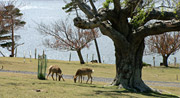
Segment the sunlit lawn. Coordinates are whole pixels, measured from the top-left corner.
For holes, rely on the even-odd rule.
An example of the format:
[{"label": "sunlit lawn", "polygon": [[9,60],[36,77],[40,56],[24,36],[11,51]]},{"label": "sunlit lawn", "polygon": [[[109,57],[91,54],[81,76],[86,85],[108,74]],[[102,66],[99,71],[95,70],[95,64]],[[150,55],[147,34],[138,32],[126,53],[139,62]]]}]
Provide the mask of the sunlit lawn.
[{"label": "sunlit lawn", "polygon": [[[54,65],[59,65],[65,75],[74,75],[77,69],[80,68],[85,67],[89,67],[95,70],[93,76],[97,77],[101,77],[114,78],[115,74],[115,66],[111,64],[97,64],[95,63],[93,64],[89,62],[88,64],[84,64],[82,65],[75,61],[71,62],[66,61],[54,60],[48,60],[47,66]],[[180,69],[177,67],[172,67],[168,68],[162,67],[144,67],[142,71],[142,76],[143,80],[163,81],[172,82],[180,82]],[[3,64],[4,68],[4,70],[9,70],[24,71],[28,71],[37,72],[38,63],[37,59],[32,59],[32,62],[28,59],[27,58],[25,64],[23,58],[6,58],[0,57],[0,68]],[[177,77],[178,75],[178,79],[177,81]]]},{"label": "sunlit lawn", "polygon": [[[47,66],[49,67],[51,65],[57,65],[62,69],[63,73],[63,74],[68,75],[74,75],[78,68],[88,67],[94,69],[95,72],[94,72],[93,76],[100,77],[107,77],[111,78],[115,76],[115,67],[113,65],[107,64],[94,64],[90,63],[81,65],[79,62],[73,61],[72,62],[56,60],[48,60]],[[9,70],[24,71],[28,71],[37,72],[38,64],[38,60],[32,59],[32,61],[31,63],[29,59],[26,59],[26,60],[25,64],[23,58],[4,58],[0,57],[0,67],[3,66],[4,66],[4,70]]]},{"label": "sunlit lawn", "polygon": [[177,67],[172,67],[170,66],[169,68],[163,67],[144,67],[143,69],[143,73],[142,77],[144,80],[159,81],[174,82],[180,82],[180,69]]},{"label": "sunlit lawn", "polygon": [[109,87],[107,83],[95,82],[92,83],[94,84],[77,83],[73,83],[73,81],[71,80],[66,79],[66,81],[52,81],[51,79],[49,80],[38,80],[36,75],[22,74],[14,73],[0,72],[0,98],[153,98],[157,97],[162,98],[176,98],[178,97],[165,92],[162,93],[164,94],[154,93],[135,93],[127,91],[123,89],[117,89],[117,87]]},{"label": "sunlit lawn", "polygon": [[[26,97],[31,98],[35,98],[39,97],[44,98],[54,98],[59,97],[59,98],[64,96],[66,98],[75,97],[79,98],[80,97],[96,97],[100,98],[109,97],[121,97],[119,96],[128,97],[138,97],[143,98],[147,97],[147,98],[156,96],[156,97],[160,96],[161,97],[171,97],[168,95],[164,95],[153,93],[146,95],[148,94],[142,94],[132,93],[124,90],[120,90],[115,87],[104,87],[104,85],[108,85],[107,83],[93,82],[93,84],[92,85],[88,84],[78,84],[80,83],[74,84],[72,80],[73,79],[67,80],[67,78],[65,82],[56,82],[51,80],[53,79],[45,80],[38,80],[36,75],[32,75],[12,73],[0,72],[0,98],[13,98],[15,97],[13,96],[18,96],[14,98],[26,98]],[[74,75],[76,71],[78,68],[87,67],[94,69],[93,77],[99,77],[114,78],[115,74],[115,66],[110,64],[94,64],[90,63],[82,65],[77,62],[74,61],[72,62],[56,60],[48,60],[48,66],[52,65],[58,65],[62,70],[64,75]],[[143,80],[154,81],[178,82],[180,82],[180,69],[173,67],[174,68],[155,67],[157,68],[151,67],[144,67],[143,69],[142,76]],[[29,59],[26,59],[26,60],[25,64],[23,58],[16,58],[0,57],[0,69],[2,65],[3,67],[4,65],[4,70],[8,70],[25,71],[37,72],[37,65],[38,61],[34,59],[33,58],[31,63]],[[170,94],[176,94],[176,95],[180,96],[180,88],[169,87],[165,87],[153,86],[153,88],[158,89],[162,89],[163,93]],[[41,92],[36,92],[37,88],[41,90]],[[178,79],[177,81],[177,77],[178,75]]]}]

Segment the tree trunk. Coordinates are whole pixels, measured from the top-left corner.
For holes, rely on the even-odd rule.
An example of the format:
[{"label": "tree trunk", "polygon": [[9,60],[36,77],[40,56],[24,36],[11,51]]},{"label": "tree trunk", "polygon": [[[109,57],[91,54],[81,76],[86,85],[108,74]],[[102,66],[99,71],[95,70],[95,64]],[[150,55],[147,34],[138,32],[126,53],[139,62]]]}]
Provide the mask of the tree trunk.
[{"label": "tree trunk", "polygon": [[14,23],[13,16],[11,16],[12,24],[12,28],[11,26],[12,32],[12,37],[11,41],[12,39],[12,44],[11,53],[10,57],[14,57],[14,48],[15,44],[14,39]]},{"label": "tree trunk", "polygon": [[94,38],[94,40],[95,44],[98,57],[98,60],[100,64],[101,62],[101,58],[98,46],[97,40],[96,39],[94,30],[92,29],[93,34]]},{"label": "tree trunk", "polygon": [[127,49],[125,50],[129,50],[125,53],[121,51],[121,50],[123,46],[117,44],[119,43],[114,41],[115,47],[116,65],[116,76],[112,84],[112,85],[121,86],[125,88],[126,89],[141,92],[145,92],[152,91],[143,81],[141,77],[142,71],[142,61],[143,53],[145,45],[144,44],[144,40],[143,40],[140,45],[131,44],[131,46]]},{"label": "tree trunk", "polygon": [[168,56],[163,56],[163,65],[167,67],[168,67]]},{"label": "tree trunk", "polygon": [[82,56],[80,48],[78,51],[77,49],[77,53],[81,64],[85,64],[85,63]]}]

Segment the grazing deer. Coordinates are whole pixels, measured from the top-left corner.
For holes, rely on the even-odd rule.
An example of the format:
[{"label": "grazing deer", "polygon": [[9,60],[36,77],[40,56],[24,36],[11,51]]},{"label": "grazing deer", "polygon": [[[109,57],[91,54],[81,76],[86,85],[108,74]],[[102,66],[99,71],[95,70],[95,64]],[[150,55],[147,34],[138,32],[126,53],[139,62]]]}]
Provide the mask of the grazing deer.
[{"label": "grazing deer", "polygon": [[98,63],[98,61],[96,60],[91,60],[90,62],[94,63]]},{"label": "grazing deer", "polygon": [[50,73],[53,73],[51,75],[53,80],[54,80],[54,76],[53,78],[54,73],[56,73],[56,82],[57,80],[57,75],[59,77],[59,81],[60,81],[62,77],[63,81],[65,81],[63,77],[62,71],[61,70],[58,66],[54,65],[51,65],[49,68],[49,72],[47,76],[47,78],[48,80],[48,75],[49,77]]},{"label": "grazing deer", "polygon": [[81,68],[83,69],[78,69],[74,77],[74,82],[75,84],[78,76],[79,78],[79,83],[81,78],[81,84],[82,82],[82,76],[87,75],[88,77],[87,81],[86,82],[87,84],[90,77],[91,79],[91,85],[92,83],[92,78],[91,74],[95,71],[89,68]]}]

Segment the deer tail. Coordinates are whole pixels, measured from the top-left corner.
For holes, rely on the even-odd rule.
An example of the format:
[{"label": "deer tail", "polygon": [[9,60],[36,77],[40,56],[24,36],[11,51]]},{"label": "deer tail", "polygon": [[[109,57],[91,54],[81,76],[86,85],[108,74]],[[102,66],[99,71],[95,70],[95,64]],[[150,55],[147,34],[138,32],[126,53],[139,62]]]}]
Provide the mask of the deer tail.
[{"label": "deer tail", "polygon": [[91,71],[94,72],[94,70]]}]

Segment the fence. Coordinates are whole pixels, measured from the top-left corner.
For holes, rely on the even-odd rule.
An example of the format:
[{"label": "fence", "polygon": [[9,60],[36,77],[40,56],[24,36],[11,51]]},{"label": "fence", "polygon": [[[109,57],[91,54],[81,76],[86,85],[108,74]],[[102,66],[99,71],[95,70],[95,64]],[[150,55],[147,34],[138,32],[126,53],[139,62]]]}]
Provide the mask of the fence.
[{"label": "fence", "polygon": [[[168,62],[169,66],[171,63],[171,65],[174,64],[173,65],[178,67],[177,60],[176,56],[175,58],[174,56],[174,61],[172,64],[169,59]],[[154,56],[153,58],[153,65],[155,68],[156,64],[156,60]],[[163,64],[161,61],[160,63],[160,67],[162,63]],[[179,70],[180,68],[180,63],[179,65]]]},{"label": "fence", "polygon": [[[113,64],[114,64],[114,60],[115,58],[112,59],[113,56],[114,58],[114,55],[106,56],[103,55],[102,58],[102,63]],[[95,54],[86,54],[82,57],[84,57],[84,61],[87,63],[91,61],[92,60],[96,60],[97,59]],[[157,58],[153,57],[148,63],[153,65],[151,66],[159,66],[160,65],[159,60],[157,63]],[[173,64],[175,65],[173,66],[178,66],[180,70],[180,64],[177,63],[178,60],[180,60],[176,58],[178,57],[174,57],[173,61],[171,57],[171,66]],[[66,55],[67,59],[61,59],[64,60],[72,61],[73,58],[74,60],[74,56],[70,51],[69,58],[68,55]],[[35,49],[34,53],[34,57],[36,60],[37,54],[37,49]],[[32,55],[31,51],[29,51],[29,52],[30,61],[31,63]],[[26,59],[25,55],[26,55],[24,51],[24,64],[25,62],[25,57]],[[169,62],[170,64],[170,61],[168,61]],[[78,59],[77,57],[76,59]]]}]

